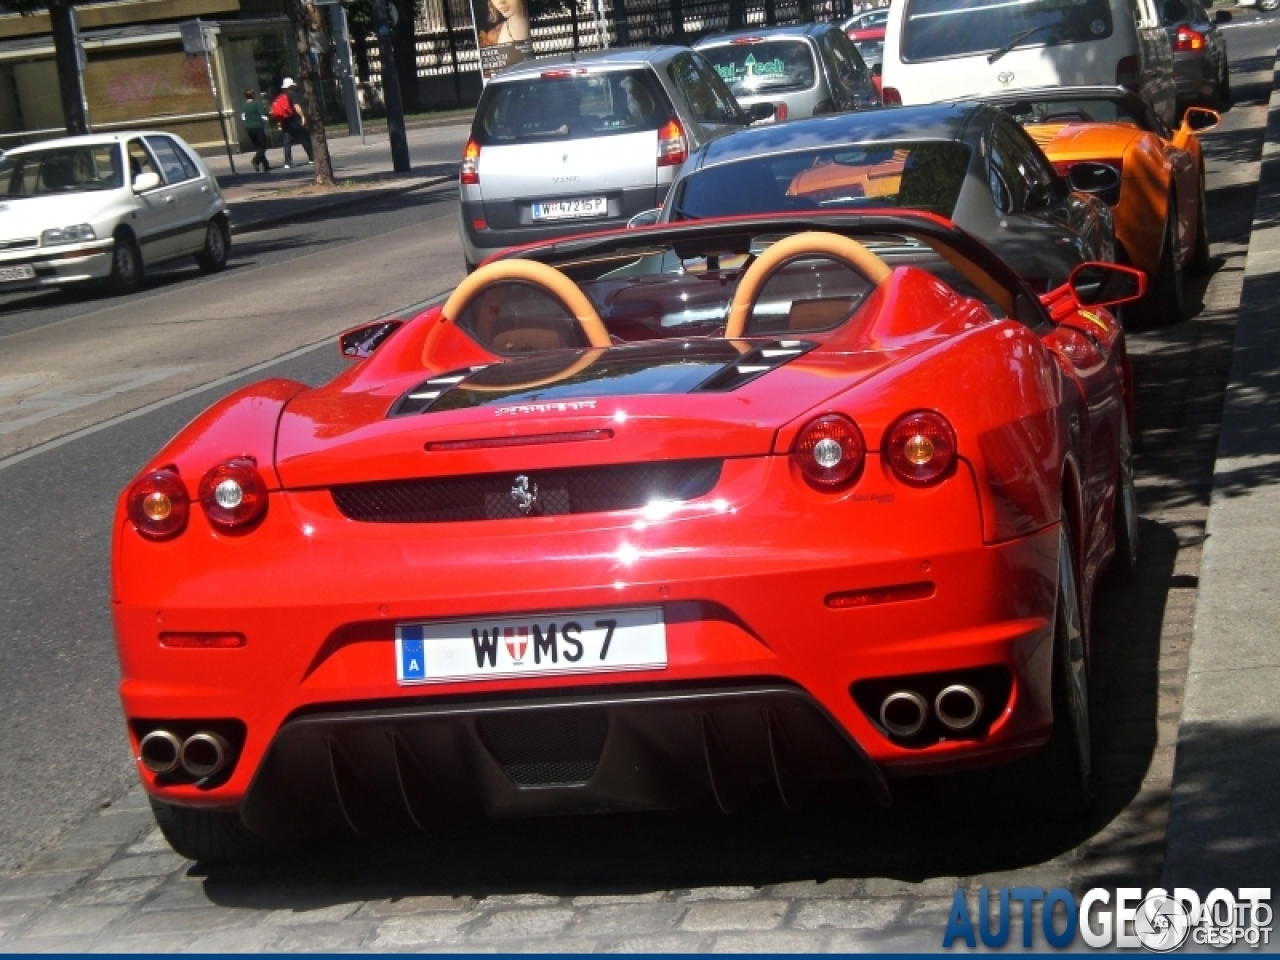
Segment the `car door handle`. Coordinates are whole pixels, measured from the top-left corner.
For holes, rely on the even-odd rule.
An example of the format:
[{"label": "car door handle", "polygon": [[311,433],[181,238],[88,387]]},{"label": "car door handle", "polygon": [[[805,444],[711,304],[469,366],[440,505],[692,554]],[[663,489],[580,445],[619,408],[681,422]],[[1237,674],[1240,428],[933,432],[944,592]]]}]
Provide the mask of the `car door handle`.
[{"label": "car door handle", "polygon": [[170,195],[165,197],[165,202],[170,204],[174,203],[174,197]]}]

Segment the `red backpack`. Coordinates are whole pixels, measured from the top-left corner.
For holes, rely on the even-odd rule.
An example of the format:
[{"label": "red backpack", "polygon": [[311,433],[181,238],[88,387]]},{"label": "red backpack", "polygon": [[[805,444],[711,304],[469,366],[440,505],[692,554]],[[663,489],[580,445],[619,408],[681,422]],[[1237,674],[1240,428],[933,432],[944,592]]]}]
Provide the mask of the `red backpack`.
[{"label": "red backpack", "polygon": [[292,118],[295,112],[290,99],[287,93],[281,92],[272,102],[269,109],[269,116],[275,121],[282,124]]}]

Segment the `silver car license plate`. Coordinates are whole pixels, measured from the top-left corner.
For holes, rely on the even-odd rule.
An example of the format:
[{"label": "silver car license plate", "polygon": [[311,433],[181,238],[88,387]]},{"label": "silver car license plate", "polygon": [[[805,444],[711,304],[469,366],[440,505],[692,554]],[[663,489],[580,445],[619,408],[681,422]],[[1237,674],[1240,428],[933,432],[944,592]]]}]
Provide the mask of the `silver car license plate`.
[{"label": "silver car license plate", "polygon": [[536,221],[606,216],[609,210],[606,197],[590,197],[577,199],[540,202],[532,204],[532,218]]},{"label": "silver car license plate", "polygon": [[0,282],[5,282],[34,279],[36,275],[34,268],[30,265],[21,265],[10,267],[0,267]]}]

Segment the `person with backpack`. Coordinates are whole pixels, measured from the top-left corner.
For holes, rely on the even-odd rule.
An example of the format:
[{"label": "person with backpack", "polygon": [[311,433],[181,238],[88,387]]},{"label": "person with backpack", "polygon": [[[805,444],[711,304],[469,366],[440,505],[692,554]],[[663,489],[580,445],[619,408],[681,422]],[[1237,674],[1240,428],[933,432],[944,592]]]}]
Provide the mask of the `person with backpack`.
[{"label": "person with backpack", "polygon": [[268,145],[263,109],[253,89],[245,89],[244,94],[245,101],[242,106],[242,118],[248,135],[255,148],[252,162],[253,170],[270,173],[271,167],[265,155]]},{"label": "person with backpack", "polygon": [[312,162],[312,146],[305,114],[296,98],[296,85],[292,78],[286,77],[281,82],[281,90],[270,106],[270,116],[279,126],[283,134],[284,168],[289,170],[292,166],[292,147],[294,143],[301,144],[307,156],[307,163]]}]

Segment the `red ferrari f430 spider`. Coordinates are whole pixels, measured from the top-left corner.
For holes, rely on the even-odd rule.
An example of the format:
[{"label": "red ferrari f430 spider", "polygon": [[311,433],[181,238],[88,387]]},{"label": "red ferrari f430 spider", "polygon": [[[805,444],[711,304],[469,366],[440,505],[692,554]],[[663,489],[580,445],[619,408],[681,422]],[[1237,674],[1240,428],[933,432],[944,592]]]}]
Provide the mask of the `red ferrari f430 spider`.
[{"label": "red ferrari f430 spider", "polygon": [[829,781],[861,781],[887,801],[895,779],[1027,757],[1044,803],[1087,806],[1090,776],[1088,620],[1095,586],[1104,573],[1123,579],[1134,567],[1136,514],[1130,460],[1131,395],[1123,332],[1106,308],[1144,293],[1141,272],[1110,264],[1082,264],[1065,286],[1039,296],[985,245],[931,214],[866,212],[702,221],[560,240],[511,252],[474,272],[442,303],[407,322],[381,321],[342,335],[350,369],[319,389],[279,378],[239,390],[204,413],[159,452],[120,497],[114,528],[112,606],[123,676],[121,690],[134,756],[167,838],[180,853],[207,861],[236,856],[254,840],[397,821],[424,824],[465,808],[496,817],[677,807],[703,798],[729,809],[751,789],[775,789],[788,806]]}]

